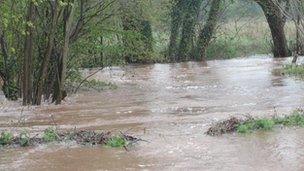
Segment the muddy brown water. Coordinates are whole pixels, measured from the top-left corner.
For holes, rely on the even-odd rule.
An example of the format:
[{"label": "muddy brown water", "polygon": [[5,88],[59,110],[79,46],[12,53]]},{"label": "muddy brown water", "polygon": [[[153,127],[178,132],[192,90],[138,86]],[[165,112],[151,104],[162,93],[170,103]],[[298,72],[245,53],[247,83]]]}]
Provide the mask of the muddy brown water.
[{"label": "muddy brown water", "polygon": [[[304,97],[304,83],[299,80],[281,75],[278,69],[289,59],[274,59],[266,57],[253,57],[245,59],[221,60],[204,63],[188,62],[189,63],[130,66],[119,68],[114,68],[99,73],[93,78],[115,82],[119,87],[118,89],[99,92],[82,92],[69,98],[62,106],[46,105],[40,107],[22,108],[17,104],[1,100],[0,107],[0,130],[6,130],[19,131],[25,129],[30,130],[33,134],[53,125],[54,121],[60,129],[70,129],[75,127],[83,129],[118,131],[126,131],[150,142],[141,142],[137,145],[129,148],[129,153],[123,149],[112,149],[104,147],[81,147],[74,144],[51,144],[35,147],[15,149],[0,149],[0,170],[304,170],[304,129],[292,128],[276,129],[270,132],[259,132],[248,135],[233,134],[216,137],[211,137],[204,134],[210,124],[218,120],[227,118],[231,116],[242,116],[248,114],[255,116],[268,116],[276,114],[286,114],[299,107],[303,107]],[[88,73],[93,71],[84,71]]]}]

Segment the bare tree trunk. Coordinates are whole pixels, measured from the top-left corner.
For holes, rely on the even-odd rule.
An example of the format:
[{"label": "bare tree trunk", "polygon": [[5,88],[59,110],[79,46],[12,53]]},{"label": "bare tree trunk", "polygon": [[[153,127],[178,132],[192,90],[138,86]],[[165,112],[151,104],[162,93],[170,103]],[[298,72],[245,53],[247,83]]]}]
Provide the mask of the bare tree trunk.
[{"label": "bare tree trunk", "polygon": [[31,1],[28,8],[27,21],[27,25],[28,23],[27,30],[26,28],[27,34],[25,40],[24,54],[23,69],[23,105],[27,105],[32,103],[32,68],[33,44],[34,28],[33,30],[34,25],[35,11],[35,6],[33,2]]},{"label": "bare tree trunk", "polygon": [[58,11],[58,3],[56,0],[53,4],[53,15],[51,23],[51,27],[48,34],[48,41],[46,51],[44,55],[43,61],[42,63],[40,76],[38,79],[37,87],[35,97],[34,104],[36,105],[40,105],[41,103],[43,89],[45,81],[47,78],[47,73],[49,66],[49,61],[51,57],[53,48],[54,46],[54,42],[56,27],[57,23]]},{"label": "bare tree trunk", "polygon": [[75,5],[71,5],[70,9],[67,7],[65,16],[64,17],[65,28],[64,35],[64,44],[62,50],[62,55],[60,59],[61,68],[60,68],[59,72],[60,80],[59,78],[58,91],[58,96],[56,99],[56,104],[60,104],[62,100],[65,93],[64,88],[66,76],[67,68],[67,61],[69,49],[70,41],[70,37],[72,24],[74,12]]},{"label": "bare tree trunk", "polygon": [[211,5],[207,21],[205,25],[201,31],[199,37],[197,44],[196,52],[194,53],[195,55],[195,59],[198,60],[205,60],[206,50],[211,41],[214,34],[216,30],[216,26],[218,21],[222,0],[213,0],[211,4]]},{"label": "bare tree trunk", "polygon": [[285,57],[290,56],[289,50],[288,49],[287,42],[284,30],[285,21],[284,20],[283,15],[278,5],[273,2],[272,0],[255,0],[261,7],[267,20],[269,27],[271,31],[273,42],[274,47],[273,48],[273,53],[274,57]]},{"label": "bare tree trunk", "polygon": [[292,64],[296,64],[298,57],[298,56],[300,52],[300,31],[299,27],[300,21],[300,14],[299,16],[298,14],[297,19],[295,23],[296,27],[296,48],[293,59],[292,60]]}]

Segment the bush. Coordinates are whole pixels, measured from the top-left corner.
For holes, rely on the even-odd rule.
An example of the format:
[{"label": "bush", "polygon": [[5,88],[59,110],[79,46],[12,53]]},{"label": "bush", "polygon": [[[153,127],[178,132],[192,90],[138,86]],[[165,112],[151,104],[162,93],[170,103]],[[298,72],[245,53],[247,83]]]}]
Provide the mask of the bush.
[{"label": "bush", "polygon": [[30,145],[30,135],[25,131],[23,132],[19,135],[19,140],[20,146],[25,147]]},{"label": "bush", "polygon": [[237,128],[237,132],[240,133],[244,133],[242,134],[247,133],[249,132],[249,129],[247,125],[239,125]]},{"label": "bush", "polygon": [[52,142],[58,140],[59,138],[56,131],[52,128],[49,128],[45,130],[42,138],[45,142]]},{"label": "bush", "polygon": [[3,145],[8,145],[12,143],[13,139],[14,138],[12,133],[8,132],[2,132],[0,138],[0,145],[5,146]]},{"label": "bush", "polygon": [[275,123],[273,120],[269,119],[259,119],[257,120],[253,120],[247,121],[243,123],[240,124],[237,128],[237,132],[240,133],[247,133],[256,130],[266,130],[264,131],[270,130],[274,127]]},{"label": "bush", "polygon": [[256,125],[256,129],[266,130],[270,130],[274,127],[275,123],[273,120],[267,119],[259,119],[261,120],[257,120],[255,124],[256,124],[255,127]]}]

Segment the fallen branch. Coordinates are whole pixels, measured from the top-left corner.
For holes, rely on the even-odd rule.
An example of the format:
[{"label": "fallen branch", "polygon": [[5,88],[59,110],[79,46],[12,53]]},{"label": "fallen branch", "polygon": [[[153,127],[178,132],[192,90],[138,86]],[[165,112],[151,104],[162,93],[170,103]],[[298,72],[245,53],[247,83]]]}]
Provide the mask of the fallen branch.
[{"label": "fallen branch", "polygon": [[96,74],[100,71],[104,69],[104,67],[103,67],[101,68],[100,68],[91,74],[89,75],[81,81],[77,87],[75,88],[74,93],[77,93],[80,88],[82,85],[83,84],[90,78]]}]

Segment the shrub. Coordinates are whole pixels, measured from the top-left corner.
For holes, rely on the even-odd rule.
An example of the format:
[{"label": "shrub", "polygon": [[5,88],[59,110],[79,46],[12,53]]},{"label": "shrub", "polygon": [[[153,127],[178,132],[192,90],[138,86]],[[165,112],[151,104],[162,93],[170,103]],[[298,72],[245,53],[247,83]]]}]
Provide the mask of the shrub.
[{"label": "shrub", "polygon": [[284,70],[283,70],[285,74],[290,75],[301,77],[304,77],[304,66],[302,65],[286,65],[285,67],[284,65]]},{"label": "shrub", "polygon": [[246,133],[251,132],[255,130],[270,130],[274,127],[275,123],[273,120],[267,119],[259,119],[255,120],[250,120],[245,122],[238,125],[237,130],[238,133]]},{"label": "shrub", "polygon": [[3,145],[8,145],[12,143],[13,139],[14,138],[12,133],[8,132],[2,132],[0,138],[0,145],[5,146]]},{"label": "shrub", "polygon": [[49,128],[45,130],[42,138],[45,142],[52,142],[58,140],[59,138],[56,131],[52,128]]},{"label": "shrub", "polygon": [[255,123],[255,127],[257,127],[254,129],[258,129],[259,131],[259,129],[264,130],[270,130],[274,127],[275,123],[273,120],[267,119],[259,119],[261,120],[257,120]]},{"label": "shrub", "polygon": [[239,125],[237,128],[237,132],[240,133],[244,133],[242,134],[247,133],[249,132],[249,129],[247,125]]},{"label": "shrub", "polygon": [[24,147],[29,146],[30,142],[30,135],[25,131],[23,131],[19,136],[19,140],[20,146]]}]

